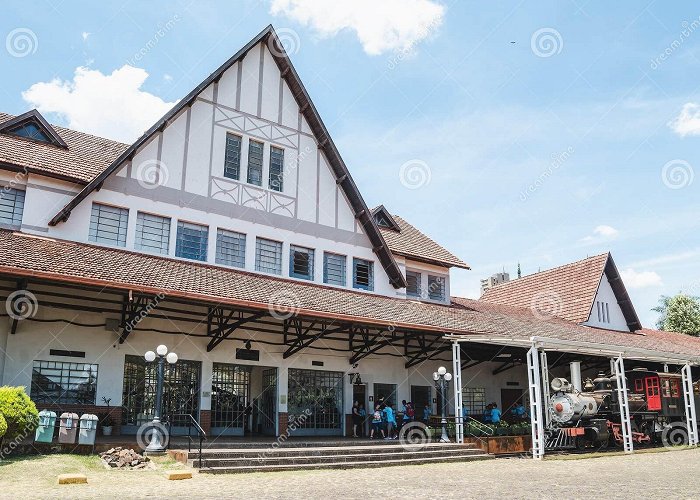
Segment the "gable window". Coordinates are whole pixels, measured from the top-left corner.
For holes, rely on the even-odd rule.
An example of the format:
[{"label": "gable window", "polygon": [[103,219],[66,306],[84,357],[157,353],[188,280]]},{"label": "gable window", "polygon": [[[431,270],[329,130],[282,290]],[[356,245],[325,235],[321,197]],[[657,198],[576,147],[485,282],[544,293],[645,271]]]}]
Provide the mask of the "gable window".
[{"label": "gable window", "polygon": [[262,186],[263,147],[264,149],[264,144],[257,141],[249,140],[248,163],[247,182],[258,186]]},{"label": "gable window", "polygon": [[407,284],[406,291],[407,296],[414,297],[420,297],[421,293],[421,273],[407,270],[406,273],[406,280]]},{"label": "gable window", "polygon": [[355,288],[373,291],[373,262],[364,259],[354,258],[353,261],[353,287]]},{"label": "gable window", "polygon": [[227,132],[226,137],[226,144],[224,166],[224,177],[230,178],[235,180],[239,180],[240,176],[241,150],[241,137]]},{"label": "gable window", "polygon": [[25,196],[25,191],[7,187],[0,192],[0,224],[16,227],[21,226]]},{"label": "gable window", "polygon": [[167,255],[169,250],[169,242],[171,219],[167,217],[158,216],[142,212],[138,212],[135,240],[135,249]]},{"label": "gable window", "polygon": [[208,239],[208,227],[196,224],[180,221],[178,221],[176,244],[176,256],[194,260],[203,261],[207,261]]},{"label": "gable window", "polygon": [[51,140],[37,124],[31,121],[28,121],[17,127],[8,131],[8,134],[36,141],[52,144]]},{"label": "gable window", "polygon": [[428,297],[432,300],[441,301],[445,301],[445,279],[444,277],[428,275]]},{"label": "gable window", "polygon": [[32,400],[37,403],[60,404],[95,404],[98,369],[98,364],[51,361],[33,361],[30,395]]},{"label": "gable window", "polygon": [[219,229],[217,232],[216,255],[216,263],[241,268],[245,268],[245,255],[246,235],[241,233]]},{"label": "gable window", "polygon": [[310,280],[314,280],[314,250],[293,245],[290,245],[290,276],[292,277]]},{"label": "gable window", "polygon": [[609,303],[605,302],[607,303],[604,303],[604,313],[605,321],[606,323],[610,323],[609,307]]},{"label": "gable window", "polygon": [[324,283],[342,286],[346,286],[346,256],[342,255],[325,252],[324,255],[324,277],[323,279]]},{"label": "gable window", "polygon": [[598,318],[598,322],[603,323],[610,323],[609,308],[608,302],[596,301],[597,313]]},{"label": "gable window", "polygon": [[283,179],[284,157],[284,150],[273,146],[271,146],[270,150],[269,173],[269,189],[281,192],[283,191]]},{"label": "gable window", "polygon": [[256,269],[257,271],[280,275],[282,271],[282,243],[275,241],[261,238],[257,238],[256,243]]},{"label": "gable window", "polygon": [[89,231],[89,241],[125,247],[126,243],[126,237],[128,222],[128,209],[93,203]]}]

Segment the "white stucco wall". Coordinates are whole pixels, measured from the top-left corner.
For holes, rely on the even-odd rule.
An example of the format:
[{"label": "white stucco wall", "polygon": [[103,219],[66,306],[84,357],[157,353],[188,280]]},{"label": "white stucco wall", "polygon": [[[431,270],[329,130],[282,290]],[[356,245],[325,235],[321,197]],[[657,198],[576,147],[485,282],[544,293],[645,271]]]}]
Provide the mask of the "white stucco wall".
[{"label": "white stucco wall", "polygon": [[[583,324],[590,326],[620,331],[629,331],[624,315],[617,301],[616,297],[606,274],[604,274],[601,280],[591,312],[589,319]],[[609,312],[609,322],[598,319],[598,310],[597,303],[606,304]]]}]

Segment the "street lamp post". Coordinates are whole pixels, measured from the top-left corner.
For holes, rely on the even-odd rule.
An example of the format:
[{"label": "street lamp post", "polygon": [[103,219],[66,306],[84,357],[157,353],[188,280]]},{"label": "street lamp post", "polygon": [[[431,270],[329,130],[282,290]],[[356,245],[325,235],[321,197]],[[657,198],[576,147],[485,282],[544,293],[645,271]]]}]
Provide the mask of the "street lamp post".
[{"label": "street lamp post", "polygon": [[442,435],[439,442],[450,442],[447,431],[447,399],[446,395],[448,382],[452,379],[452,375],[447,372],[446,368],[441,366],[438,371],[433,373],[433,377],[436,382],[439,382],[439,386],[442,404],[441,407],[441,417]]},{"label": "street lamp post", "polygon": [[172,352],[168,353],[168,348],[164,345],[160,345],[156,348],[156,352],[150,351],[145,353],[145,360],[150,363],[157,359],[157,377],[156,398],[154,412],[154,417],[151,424],[153,430],[151,439],[145,450],[146,455],[157,455],[165,453],[163,426],[161,422],[161,414],[163,391],[165,363],[166,359],[169,364],[175,364],[178,359],[177,353]]}]

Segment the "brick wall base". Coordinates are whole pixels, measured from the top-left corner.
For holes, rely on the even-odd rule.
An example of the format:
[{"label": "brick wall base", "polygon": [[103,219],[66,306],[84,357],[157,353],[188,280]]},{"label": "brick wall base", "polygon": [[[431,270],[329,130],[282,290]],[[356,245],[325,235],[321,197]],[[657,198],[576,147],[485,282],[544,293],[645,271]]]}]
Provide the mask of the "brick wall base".
[{"label": "brick wall base", "polygon": [[280,412],[279,415],[279,423],[278,436],[284,435],[287,433],[288,427],[288,413],[284,412],[284,413]]},{"label": "brick wall base", "polygon": [[200,414],[199,423],[205,433],[209,434],[211,429],[211,410],[200,410]]}]

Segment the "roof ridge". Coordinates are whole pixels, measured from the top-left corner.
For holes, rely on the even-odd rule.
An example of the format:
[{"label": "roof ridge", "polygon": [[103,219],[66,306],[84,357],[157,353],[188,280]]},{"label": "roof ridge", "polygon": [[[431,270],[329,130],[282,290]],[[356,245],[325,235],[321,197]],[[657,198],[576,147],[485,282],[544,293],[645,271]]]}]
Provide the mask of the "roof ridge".
[{"label": "roof ridge", "polygon": [[572,267],[578,264],[580,264],[586,261],[596,259],[605,256],[610,256],[610,251],[603,253],[588,257],[547,269],[528,274],[519,278],[494,285],[492,288],[496,288],[505,285],[521,282],[526,279],[536,277],[545,273],[553,272],[565,268]]}]

